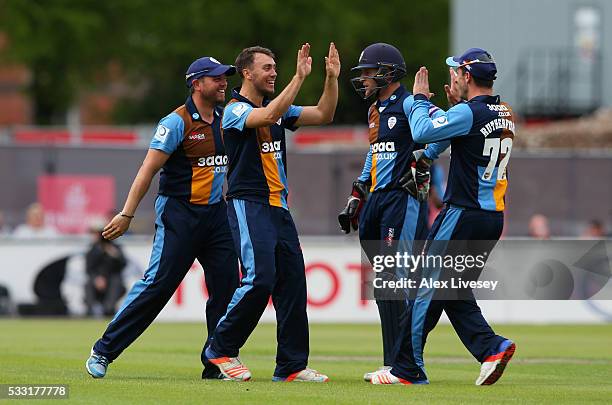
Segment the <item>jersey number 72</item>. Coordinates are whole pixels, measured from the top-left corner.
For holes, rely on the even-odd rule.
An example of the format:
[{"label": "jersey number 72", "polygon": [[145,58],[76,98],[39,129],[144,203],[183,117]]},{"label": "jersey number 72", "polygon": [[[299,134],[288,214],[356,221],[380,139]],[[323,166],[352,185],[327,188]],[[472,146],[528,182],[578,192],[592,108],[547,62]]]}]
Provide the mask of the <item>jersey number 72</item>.
[{"label": "jersey number 72", "polygon": [[504,156],[499,163],[497,175],[497,180],[506,180],[506,167],[510,157],[513,141],[511,137],[502,139],[498,138],[486,138],[484,144],[483,156],[490,156],[489,162],[482,176],[482,180],[490,180],[497,163],[500,153]]}]

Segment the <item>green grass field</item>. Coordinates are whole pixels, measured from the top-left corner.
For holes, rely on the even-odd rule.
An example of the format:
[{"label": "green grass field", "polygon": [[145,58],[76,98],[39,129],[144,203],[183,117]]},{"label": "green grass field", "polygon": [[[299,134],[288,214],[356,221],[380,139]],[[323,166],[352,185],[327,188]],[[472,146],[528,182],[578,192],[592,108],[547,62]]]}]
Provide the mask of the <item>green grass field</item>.
[{"label": "green grass field", "polygon": [[200,348],[204,334],[204,325],[188,323],[155,323],[111,365],[105,379],[95,380],[86,374],[84,364],[92,344],[106,326],[104,321],[62,320],[1,320],[0,325],[0,384],[68,384],[70,388],[70,402],[95,403],[267,403],[291,404],[360,403],[385,404],[414,402],[437,403],[591,403],[612,402],[612,325],[584,326],[497,326],[497,332],[513,339],[517,344],[517,352],[501,380],[495,386],[477,387],[473,385],[480,367],[463,347],[449,325],[440,325],[431,335],[426,348],[426,361],[431,384],[427,386],[373,386],[362,381],[362,374],[379,366],[381,362],[379,328],[375,325],[311,325],[311,366],[329,375],[331,380],[328,384],[274,383],[270,381],[274,366],[275,344],[275,325],[260,325],[243,350],[241,357],[254,374],[254,380],[244,383],[200,380]]}]

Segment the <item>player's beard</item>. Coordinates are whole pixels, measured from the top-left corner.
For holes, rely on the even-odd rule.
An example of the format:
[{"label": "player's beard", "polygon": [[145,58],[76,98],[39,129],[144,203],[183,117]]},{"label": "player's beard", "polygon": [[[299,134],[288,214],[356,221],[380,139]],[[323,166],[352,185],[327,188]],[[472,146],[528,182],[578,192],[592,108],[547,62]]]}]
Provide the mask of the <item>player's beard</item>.
[{"label": "player's beard", "polygon": [[[193,88],[191,96],[194,100],[197,99],[201,102],[212,106],[222,104],[225,102],[225,92],[227,92],[227,83],[224,84],[216,82],[212,82],[205,77],[197,80],[199,84],[198,88]],[[224,90],[224,93],[220,93],[220,90]]]},{"label": "player's beard", "polygon": [[267,84],[267,81],[271,79],[268,78],[263,78],[254,82],[254,86],[257,91],[265,97],[267,98],[271,98],[274,94],[275,93],[274,88],[270,89]]},{"label": "player's beard", "polygon": [[223,104],[225,101],[225,94],[221,95],[218,90],[221,90],[218,88],[208,90],[202,92],[197,95],[202,101],[208,104],[214,105]]}]

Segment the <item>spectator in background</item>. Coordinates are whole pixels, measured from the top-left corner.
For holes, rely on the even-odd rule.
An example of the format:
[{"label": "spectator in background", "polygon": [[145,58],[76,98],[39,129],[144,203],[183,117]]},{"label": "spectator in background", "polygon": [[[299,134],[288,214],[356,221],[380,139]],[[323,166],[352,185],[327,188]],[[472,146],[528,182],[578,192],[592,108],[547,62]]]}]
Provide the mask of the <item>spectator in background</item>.
[{"label": "spectator in background", "polygon": [[602,239],[606,237],[605,229],[603,223],[597,219],[593,219],[588,222],[586,229],[583,232],[581,236],[586,239]]},{"label": "spectator in background", "polygon": [[91,227],[90,229],[93,239],[93,243],[86,255],[86,271],[88,279],[85,285],[85,302],[87,309],[87,315],[97,315],[112,316],[116,311],[116,304],[126,290],[122,280],[122,273],[126,264],[126,259],[120,247],[113,242],[103,238],[101,234],[104,224],[100,223]]},{"label": "spectator in background", "polygon": [[49,225],[45,224],[45,216],[43,208],[40,203],[33,203],[28,208],[26,214],[26,222],[16,227],[13,233],[14,238],[30,239],[35,238],[53,238],[59,235],[56,229]]},{"label": "spectator in background", "polygon": [[1,210],[0,213],[0,236],[5,236],[10,234],[11,232],[10,228],[9,228],[7,224],[6,226],[4,214]]},{"label": "spectator in background", "polygon": [[541,214],[534,214],[529,221],[529,237],[537,239],[550,239],[550,233],[548,221],[547,217]]}]

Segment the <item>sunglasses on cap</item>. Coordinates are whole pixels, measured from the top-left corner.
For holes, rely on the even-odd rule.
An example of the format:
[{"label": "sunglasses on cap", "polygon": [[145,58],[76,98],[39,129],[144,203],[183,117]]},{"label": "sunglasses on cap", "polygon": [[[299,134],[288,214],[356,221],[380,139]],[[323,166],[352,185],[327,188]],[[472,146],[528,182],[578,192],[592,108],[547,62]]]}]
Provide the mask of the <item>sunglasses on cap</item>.
[{"label": "sunglasses on cap", "polygon": [[462,67],[473,64],[480,63],[495,63],[494,59],[487,53],[485,53],[478,55],[475,59],[469,60],[467,60],[460,64],[457,68]]}]

